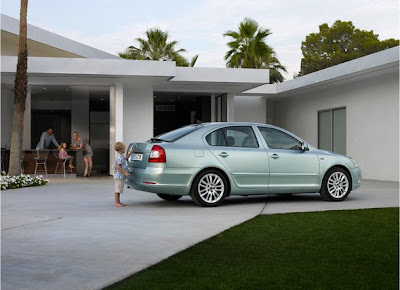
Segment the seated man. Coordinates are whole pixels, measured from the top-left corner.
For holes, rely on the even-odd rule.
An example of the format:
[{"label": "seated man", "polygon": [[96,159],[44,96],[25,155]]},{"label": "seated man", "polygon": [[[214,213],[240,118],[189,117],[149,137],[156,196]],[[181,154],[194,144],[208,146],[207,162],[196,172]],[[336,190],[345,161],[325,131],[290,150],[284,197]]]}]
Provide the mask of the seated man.
[{"label": "seated man", "polygon": [[53,143],[57,148],[59,145],[57,141],[54,136],[52,128],[48,128],[45,132],[42,133],[40,140],[36,147],[36,149],[49,149],[51,143]]}]

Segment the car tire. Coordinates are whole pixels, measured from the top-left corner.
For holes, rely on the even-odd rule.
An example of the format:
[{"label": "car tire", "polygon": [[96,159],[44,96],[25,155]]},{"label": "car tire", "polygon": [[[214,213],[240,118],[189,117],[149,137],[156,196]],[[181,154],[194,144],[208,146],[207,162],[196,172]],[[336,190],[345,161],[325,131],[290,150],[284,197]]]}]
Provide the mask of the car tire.
[{"label": "car tire", "polygon": [[219,205],[223,202],[226,197],[228,193],[228,183],[226,177],[218,171],[209,169],[202,172],[195,177],[191,190],[191,196],[193,200],[197,205],[205,207],[214,207]]},{"label": "car tire", "polygon": [[333,167],[325,174],[320,192],[321,198],[328,201],[343,201],[349,194],[351,190],[351,179],[347,171],[342,168],[338,167]]},{"label": "car tire", "polygon": [[165,194],[156,194],[162,199],[168,201],[174,201],[179,200],[182,196],[183,195],[179,195]]}]

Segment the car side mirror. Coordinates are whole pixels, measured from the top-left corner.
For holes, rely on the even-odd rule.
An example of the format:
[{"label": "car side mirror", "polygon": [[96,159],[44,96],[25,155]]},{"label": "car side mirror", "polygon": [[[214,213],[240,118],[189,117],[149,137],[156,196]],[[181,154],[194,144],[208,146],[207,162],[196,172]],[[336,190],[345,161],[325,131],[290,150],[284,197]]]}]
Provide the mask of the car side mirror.
[{"label": "car side mirror", "polygon": [[301,142],[301,150],[304,151],[308,151],[309,149],[308,145],[304,142]]}]

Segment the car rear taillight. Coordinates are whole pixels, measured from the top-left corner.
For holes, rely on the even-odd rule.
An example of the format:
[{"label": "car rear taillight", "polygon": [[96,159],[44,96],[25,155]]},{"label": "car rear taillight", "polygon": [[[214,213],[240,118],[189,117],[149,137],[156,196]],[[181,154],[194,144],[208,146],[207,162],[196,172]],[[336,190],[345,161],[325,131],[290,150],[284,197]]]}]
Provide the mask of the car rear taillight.
[{"label": "car rear taillight", "polygon": [[154,145],[151,150],[148,162],[152,162],[165,163],[166,161],[166,156],[165,151],[161,146],[155,145]]}]

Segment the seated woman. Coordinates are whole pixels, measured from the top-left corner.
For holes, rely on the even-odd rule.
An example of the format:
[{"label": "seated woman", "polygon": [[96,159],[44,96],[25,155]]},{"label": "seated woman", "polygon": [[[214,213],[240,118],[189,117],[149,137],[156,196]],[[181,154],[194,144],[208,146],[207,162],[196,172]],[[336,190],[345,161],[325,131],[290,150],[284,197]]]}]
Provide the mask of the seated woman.
[{"label": "seated woman", "polygon": [[59,144],[59,158],[65,160],[66,158],[69,162],[69,168],[76,168],[72,165],[72,161],[74,157],[70,155],[66,152],[67,144],[63,142],[60,146]]}]

